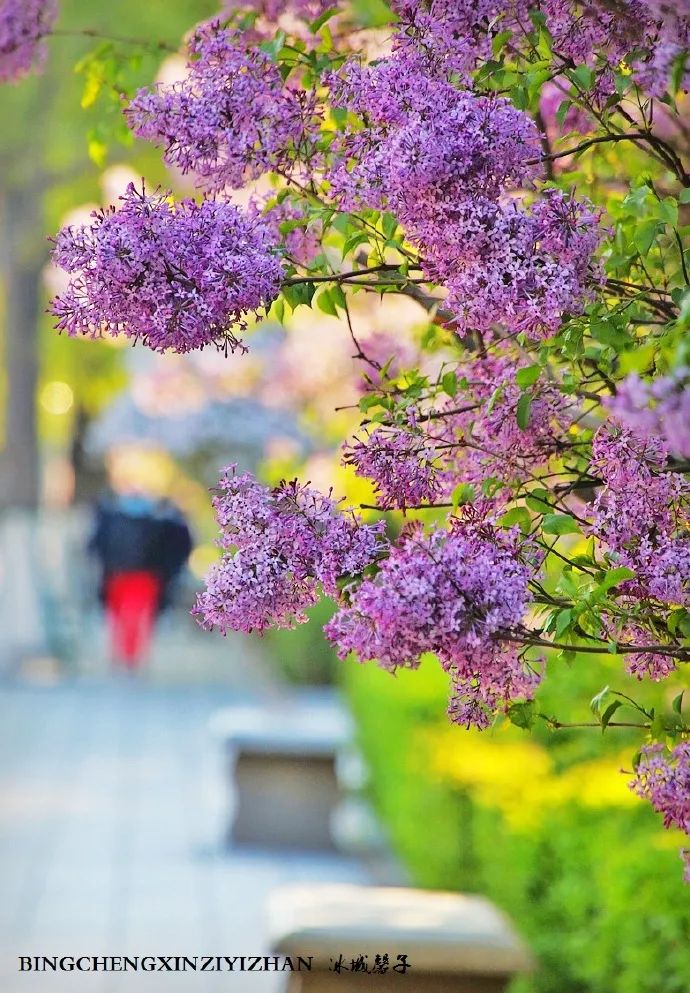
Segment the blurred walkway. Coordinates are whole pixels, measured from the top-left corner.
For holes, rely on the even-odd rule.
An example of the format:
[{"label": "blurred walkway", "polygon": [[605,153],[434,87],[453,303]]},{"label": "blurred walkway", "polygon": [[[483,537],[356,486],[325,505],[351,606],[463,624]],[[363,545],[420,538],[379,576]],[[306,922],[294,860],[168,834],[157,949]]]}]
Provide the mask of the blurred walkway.
[{"label": "blurred walkway", "polygon": [[[276,974],[67,973],[17,974],[18,955],[266,955],[262,909],[268,892],[283,882],[307,879],[359,880],[362,870],[340,858],[228,853],[221,844],[228,819],[226,773],[218,748],[207,732],[208,717],[218,707],[267,692],[268,679],[234,661],[227,684],[208,684],[209,668],[183,656],[178,645],[175,666],[169,658],[161,680],[155,667],[141,680],[90,673],[49,687],[9,681],[0,687],[0,881],[0,989],[5,993],[201,993],[209,989],[234,993],[277,993],[283,980]],[[156,649],[163,667],[166,636]],[[185,678],[191,668],[199,679]]]}]

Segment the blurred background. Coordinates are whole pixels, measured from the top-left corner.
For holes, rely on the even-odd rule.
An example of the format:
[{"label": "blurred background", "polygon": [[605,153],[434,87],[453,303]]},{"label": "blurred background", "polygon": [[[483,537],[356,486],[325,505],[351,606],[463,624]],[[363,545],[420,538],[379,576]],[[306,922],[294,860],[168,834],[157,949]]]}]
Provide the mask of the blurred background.
[{"label": "blurred background", "polygon": [[[248,334],[248,355],[157,355],[113,341],[80,341],[56,334],[44,308],[63,277],[51,267],[48,235],[66,223],[82,223],[96,206],[115,201],[130,180],[192,192],[149,148],[129,143],[120,114],[117,80],[129,87],[180,73],[179,59],[120,42],[117,67],[108,43],[73,33],[159,40],[174,46],[190,25],[216,12],[213,0],[63,1],[58,36],[50,40],[45,74],[2,89],[0,120],[0,623],[2,990],[120,989],[113,977],[18,976],[15,957],[22,954],[262,954],[262,902],[272,886],[289,879],[361,878],[359,863],[233,852],[226,849],[227,791],[225,754],[208,729],[218,708],[265,701],[275,708],[297,693],[336,695],[351,716],[364,770],[352,788],[377,818],[356,829],[375,837],[396,866],[391,878],[423,887],[484,893],[513,918],[538,958],[538,971],[510,987],[516,993],[686,993],[690,987],[690,908],[677,853],[680,842],[627,788],[620,770],[629,766],[635,739],[580,731],[528,736],[511,726],[480,735],[447,726],[445,679],[432,661],[395,679],[373,667],[335,661],[320,631],[332,608],[326,601],[313,609],[311,622],[295,631],[226,639],[201,631],[189,613],[205,572],[217,556],[209,489],[232,461],[272,482],[296,474],[359,503],[372,495],[339,465],[337,445],[356,425],[362,378],[345,328],[327,313],[299,308],[285,327],[270,319]],[[105,619],[103,583],[103,521],[122,499],[138,501],[134,516],[185,525],[191,539],[187,564],[170,570],[168,607],[124,648]],[[352,313],[366,351],[413,365],[428,328],[416,304],[387,297],[383,304],[357,296]],[[584,686],[593,696],[608,680],[626,691],[617,663],[598,661],[590,667],[554,672],[545,689],[543,709],[587,720]],[[251,977],[236,990],[278,989],[271,977]],[[87,80],[101,71],[109,81],[92,100]],[[199,977],[178,981],[179,989],[206,990]],[[141,989],[172,989],[179,976],[160,986],[149,976]],[[431,359],[441,361],[446,345],[440,340]]]}]

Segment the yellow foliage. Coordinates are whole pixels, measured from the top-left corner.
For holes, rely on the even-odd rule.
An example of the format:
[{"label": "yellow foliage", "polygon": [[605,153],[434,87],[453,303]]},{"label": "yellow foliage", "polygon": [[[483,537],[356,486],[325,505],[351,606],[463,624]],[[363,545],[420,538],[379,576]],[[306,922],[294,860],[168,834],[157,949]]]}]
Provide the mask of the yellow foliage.
[{"label": "yellow foliage", "polygon": [[470,789],[477,803],[498,808],[512,828],[525,830],[539,823],[550,810],[572,804],[588,807],[615,807],[632,805],[638,802],[628,787],[626,778],[620,771],[630,760],[626,752],[579,763],[559,772],[555,767],[550,753],[535,742],[510,740],[509,732],[497,731],[493,738],[475,732],[459,736],[450,729],[427,736],[431,767],[440,778],[457,786]]}]

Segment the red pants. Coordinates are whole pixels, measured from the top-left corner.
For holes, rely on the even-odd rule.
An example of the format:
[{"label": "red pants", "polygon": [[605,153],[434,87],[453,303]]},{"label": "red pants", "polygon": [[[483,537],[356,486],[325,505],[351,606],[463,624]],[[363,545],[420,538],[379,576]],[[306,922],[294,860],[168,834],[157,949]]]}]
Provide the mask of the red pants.
[{"label": "red pants", "polygon": [[108,617],[113,661],[120,662],[132,670],[137,667],[149,648],[161,592],[161,581],[154,573],[143,571],[117,572],[106,579],[105,590],[105,600]]}]

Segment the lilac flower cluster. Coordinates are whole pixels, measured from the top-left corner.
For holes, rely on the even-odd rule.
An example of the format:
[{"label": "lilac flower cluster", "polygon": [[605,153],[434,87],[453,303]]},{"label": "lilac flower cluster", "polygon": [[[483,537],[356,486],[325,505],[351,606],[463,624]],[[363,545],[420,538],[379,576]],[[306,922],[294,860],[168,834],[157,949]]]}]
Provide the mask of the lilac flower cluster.
[{"label": "lilac flower cluster", "polygon": [[[658,440],[641,441],[628,432],[612,431],[602,428],[595,437],[590,471],[605,483],[594,501],[592,533],[607,545],[615,561],[635,571],[635,579],[625,583],[620,590],[637,599],[653,599],[665,604],[688,606],[690,602],[690,538],[688,530],[688,500],[690,488],[683,476],[667,470],[667,450]],[[642,662],[637,660],[638,671]]]},{"label": "lilac flower cluster", "polygon": [[351,61],[330,82],[332,103],[358,113],[366,124],[349,130],[332,145],[336,160],[330,176],[332,194],[349,210],[361,204],[394,212],[421,253],[421,264],[430,279],[448,288],[447,303],[458,331],[490,331],[497,326],[538,337],[556,332],[565,313],[580,313],[600,275],[591,260],[600,240],[599,216],[590,203],[551,189],[529,209],[505,193],[531,183],[538,176],[539,134],[530,117],[503,99],[459,91],[447,81],[429,76],[422,61],[406,51],[366,69]]},{"label": "lilac flower cluster", "polygon": [[521,428],[516,415],[523,391],[516,385],[515,376],[523,366],[510,355],[499,352],[460,367],[458,374],[465,385],[462,394],[462,402],[449,401],[447,415],[441,407],[433,423],[434,437],[446,445],[447,478],[452,488],[459,481],[480,483],[491,477],[506,483],[515,483],[523,480],[559,449],[570,422],[568,400],[555,385],[544,383],[532,387],[528,424]]},{"label": "lilac flower cluster", "polygon": [[642,438],[660,437],[674,454],[690,458],[690,394],[686,382],[687,370],[679,370],[675,375],[656,377],[652,382],[644,381],[634,372],[618,385],[616,395],[609,400],[608,409],[619,423]]},{"label": "lilac flower cluster", "polygon": [[690,884],[690,740],[677,745],[669,754],[662,744],[654,743],[643,748],[635,776],[630,785],[634,792],[651,803],[655,810],[663,815],[664,827],[669,828],[678,828],[688,836],[689,848],[681,851],[685,869],[684,880]]},{"label": "lilac flower cluster", "polygon": [[346,133],[342,156],[332,174],[333,189],[347,206],[364,202],[373,208],[389,204],[405,224],[414,224],[434,210],[450,208],[458,199],[465,200],[470,190],[477,196],[494,197],[508,187],[515,188],[539,175],[537,167],[530,163],[539,152],[539,135],[531,118],[502,98],[475,95],[426,74],[418,58],[410,55],[387,58],[368,68],[353,60],[346,63],[338,74],[329,76],[331,99],[335,106],[349,109],[367,119],[368,127]]},{"label": "lilac flower cluster", "polygon": [[449,711],[454,720],[465,725],[487,726],[491,714],[517,697],[531,697],[539,676],[525,664],[506,638],[521,625],[528,603],[528,582],[533,570],[520,552],[518,535],[495,530],[484,511],[471,508],[463,518],[453,520],[449,529],[425,533],[418,523],[407,528],[374,577],[365,579],[351,594],[350,604],[339,611],[325,629],[343,659],[352,651],[362,660],[376,660],[380,666],[393,672],[400,667],[417,668],[424,653],[433,651],[452,678],[453,695]]},{"label": "lilac flower cluster", "polygon": [[674,656],[655,650],[663,640],[663,636],[655,633],[633,621],[620,624],[615,639],[620,645],[650,646],[650,652],[626,653],[626,669],[629,674],[640,680],[648,678],[656,682],[661,681],[677,669],[677,665]]},{"label": "lilac flower cluster", "polygon": [[235,466],[225,469],[214,505],[221,532],[222,561],[208,574],[206,590],[199,595],[194,612],[204,627],[247,632],[264,630],[269,627],[291,627],[306,620],[305,609],[316,602],[320,588],[328,595],[337,596],[339,580],[360,573],[385,550],[384,523],[363,524],[352,514],[341,513],[333,499],[294,481],[269,489],[248,473],[237,474]]},{"label": "lilac flower cluster", "polygon": [[70,274],[69,287],[55,298],[50,308],[57,320],[57,328],[73,335],[122,334],[143,342],[155,351],[185,352],[211,344],[233,350],[239,343],[234,331],[245,328],[247,315],[269,305],[278,293],[282,274],[281,262],[271,250],[270,233],[259,216],[223,201],[181,201],[174,204],[163,194],[138,190],[130,183],[119,207],[94,212],[92,224],[61,229],[55,241],[54,262]]},{"label": "lilac flower cluster", "polygon": [[377,427],[362,440],[358,439],[344,449],[343,464],[355,466],[356,475],[371,479],[378,494],[380,506],[385,509],[404,509],[428,502],[432,502],[441,490],[441,475],[436,447],[423,432],[415,430],[414,424],[408,429],[396,426]]},{"label": "lilac flower cluster", "polygon": [[563,445],[571,419],[568,400],[553,383],[535,384],[531,391],[528,423],[521,427],[517,414],[523,392],[514,379],[523,366],[507,353],[499,351],[458,367],[456,373],[463,391],[423,417],[412,411],[408,424],[377,426],[367,436],[346,447],[343,462],[355,466],[356,474],[373,480],[382,508],[404,509],[450,495],[459,483],[482,483],[490,478],[509,485],[521,482],[542,465]]},{"label": "lilac flower cluster", "polygon": [[[409,0],[393,0],[392,5],[400,19],[396,42],[400,50],[422,50],[428,70],[441,73],[456,72],[466,79],[478,64],[492,58],[492,40],[502,31],[512,32],[512,46],[519,49],[525,45],[525,26],[531,27],[530,10],[540,12],[551,36],[554,51],[577,64],[596,65],[598,55],[603,85],[613,88],[609,67],[617,67],[623,60],[632,65],[637,82],[659,97],[667,87],[673,62],[690,49],[690,7],[686,0],[620,0],[616,3],[600,0],[584,3],[573,0],[544,0],[528,3],[523,0],[424,0],[420,3]],[[682,85],[687,85],[687,71]]]},{"label": "lilac flower cluster", "polygon": [[296,87],[285,85],[277,65],[260,49],[250,47],[242,33],[221,28],[217,21],[200,25],[190,42],[190,59],[187,77],[181,82],[140,90],[125,112],[134,133],[164,148],[164,161],[186,173],[194,173],[204,189],[214,193],[226,187],[237,188],[270,170],[289,170],[295,158],[309,142],[315,115],[315,97]]},{"label": "lilac flower cluster", "polygon": [[601,237],[598,229],[599,215],[589,202],[556,190],[547,190],[528,212],[513,201],[507,204],[471,197],[448,214],[446,222],[428,230],[429,240],[424,243],[428,276],[448,288],[447,306],[453,311],[457,329],[461,332],[476,330],[488,333],[499,324],[511,332],[524,332],[533,338],[547,337],[558,332],[565,315],[581,313],[585,304],[594,298],[593,289],[602,276],[592,260]]},{"label": "lilac flower cluster", "polygon": [[336,5],[330,0],[244,0],[244,2],[237,2],[237,0],[227,0],[224,6],[229,10],[235,10],[240,6],[256,11],[269,21],[277,21],[283,14],[290,14],[308,20],[315,18],[328,8]]},{"label": "lilac flower cluster", "polygon": [[518,14],[527,15],[531,5],[520,0],[417,0],[392,0],[391,5],[400,20],[395,40],[398,50],[405,52],[412,50],[423,53],[425,63],[430,70],[445,74],[458,72],[465,81],[479,63],[492,59],[492,37],[506,29],[515,29]]},{"label": "lilac flower cluster", "polygon": [[52,30],[58,11],[57,0],[0,0],[0,82],[16,81],[32,71],[40,69],[45,58],[45,51],[43,40]]}]

